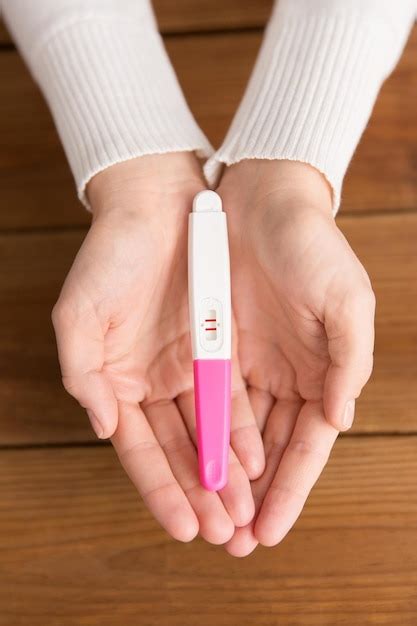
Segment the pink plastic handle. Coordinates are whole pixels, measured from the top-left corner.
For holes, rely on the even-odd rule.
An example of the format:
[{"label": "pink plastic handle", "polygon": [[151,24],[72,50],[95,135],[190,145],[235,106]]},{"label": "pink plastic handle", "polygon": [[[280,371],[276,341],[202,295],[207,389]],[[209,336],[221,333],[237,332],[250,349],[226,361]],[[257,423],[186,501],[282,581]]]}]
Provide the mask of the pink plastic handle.
[{"label": "pink plastic handle", "polygon": [[203,486],[209,491],[218,491],[226,485],[228,477],[228,465],[230,433],[231,397],[231,359],[196,359],[194,363],[194,380],[196,417],[200,480]]}]

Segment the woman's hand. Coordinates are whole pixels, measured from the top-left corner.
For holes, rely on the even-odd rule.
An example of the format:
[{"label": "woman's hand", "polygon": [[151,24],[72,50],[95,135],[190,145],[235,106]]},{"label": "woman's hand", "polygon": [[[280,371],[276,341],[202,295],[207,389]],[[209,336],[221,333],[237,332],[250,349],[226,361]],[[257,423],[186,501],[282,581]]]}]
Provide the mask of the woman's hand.
[{"label": "woman's hand", "polygon": [[252,487],[258,512],[256,520],[245,528],[237,530],[227,549],[234,555],[245,555],[252,551],[258,542],[269,547],[279,542],[295,522],[311,489],[323,469],[339,430],[350,429],[354,415],[354,403],[371,373],[374,336],[374,297],[368,276],[334,221],[331,210],[330,188],[320,173],[307,165],[293,162],[252,160],[242,162],[227,169],[218,190],[227,213],[231,248],[232,300],[237,326],[238,354],[243,377],[247,383],[250,400],[263,435],[266,459],[266,472]]},{"label": "woman's hand", "polygon": [[228,485],[219,494],[206,492],[199,484],[195,440],[192,362],[190,346],[187,295],[187,219],[194,195],[205,187],[198,162],[191,152],[143,157],[113,166],[94,177],[87,188],[93,213],[92,225],[68,275],[53,313],[64,386],[87,410],[94,429],[100,438],[110,437],[122,464],[155,517],[173,537],[183,541],[191,540],[198,532],[211,543],[223,543],[232,536],[236,526],[247,525],[255,512],[248,477],[254,478],[262,474],[264,463],[262,442],[235,358],[233,374],[233,433]]}]

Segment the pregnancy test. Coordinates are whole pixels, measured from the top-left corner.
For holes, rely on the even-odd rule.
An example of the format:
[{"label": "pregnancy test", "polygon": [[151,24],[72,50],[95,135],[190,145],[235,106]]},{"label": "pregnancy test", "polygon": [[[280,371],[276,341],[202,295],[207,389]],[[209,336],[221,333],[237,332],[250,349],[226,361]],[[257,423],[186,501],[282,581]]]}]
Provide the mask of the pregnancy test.
[{"label": "pregnancy test", "polygon": [[218,491],[227,484],[230,431],[231,399],[231,306],[229,253],[226,215],[223,211],[221,198],[217,193],[208,190],[198,193],[194,198],[193,209],[189,216],[188,249],[189,303],[193,360],[196,420],[200,481],[205,488],[211,491]]}]

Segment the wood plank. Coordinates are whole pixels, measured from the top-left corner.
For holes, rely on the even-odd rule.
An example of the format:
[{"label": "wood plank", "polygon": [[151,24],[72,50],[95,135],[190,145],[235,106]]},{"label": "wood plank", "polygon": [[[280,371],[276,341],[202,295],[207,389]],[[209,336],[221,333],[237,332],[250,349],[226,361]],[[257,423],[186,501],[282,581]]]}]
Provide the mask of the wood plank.
[{"label": "wood plank", "polygon": [[370,275],[377,298],[376,329],[376,340],[374,372],[358,403],[358,418],[354,430],[362,432],[377,432],[381,429],[397,432],[417,429],[417,357],[417,247],[417,215],[388,216],[381,217],[340,218],[339,225]]},{"label": "wood plank", "polygon": [[5,25],[3,21],[0,18],[0,45],[7,46],[12,44],[11,38]]},{"label": "wood plank", "polygon": [[394,209],[417,210],[417,118],[416,114],[417,92],[417,26],[414,26],[408,43],[397,67],[384,85],[377,101],[369,124],[360,143],[347,175],[342,199],[342,211]]},{"label": "wood plank", "polygon": [[[225,2],[221,0],[177,0],[173,2],[169,0],[153,0],[152,4],[155,11],[160,31],[164,33],[184,33],[198,31],[202,32],[216,30],[262,27],[267,20],[271,10],[273,0],[229,0]],[[0,44],[11,44],[12,41],[5,24],[0,19]]]},{"label": "wood plank", "polygon": [[192,31],[204,31],[263,27],[268,19],[274,0],[227,0],[227,3],[222,0],[178,0],[174,3],[170,0],[152,0],[161,33],[182,33]]},{"label": "wood plank", "polygon": [[[60,286],[83,237],[83,231],[65,233],[4,235],[0,237],[0,384],[0,442],[5,445],[31,443],[86,441],[93,439],[84,413],[61,388],[53,333],[50,321],[50,312],[59,292]],[[417,284],[415,278],[417,274],[417,214],[406,215],[370,217],[346,217],[340,219],[340,226],[370,273],[378,297],[377,326],[377,344],[374,375],[358,405],[358,415],[355,432],[387,432],[416,431],[417,380]]]},{"label": "wood plank", "polygon": [[243,560],[231,559],[220,549],[198,540],[186,546],[170,540],[151,518],[121,470],[110,448],[44,449],[0,452],[0,601],[2,626],[99,626],[130,625],[163,626],[237,626],[341,626],[348,625],[415,626],[417,619],[417,545],[414,538],[417,528],[417,502],[414,496],[417,471],[417,436],[400,437],[343,438],[337,443],[329,464],[292,532],[277,549],[257,549],[251,557]]},{"label": "wood plank", "polygon": [[0,444],[82,441],[95,439],[85,419],[84,411],[62,390],[50,313],[59,293],[61,285],[82,240],[83,233],[69,233],[45,234],[34,236],[12,236],[0,238],[0,410]]},{"label": "wood plank", "polygon": [[[3,148],[0,154],[0,229],[86,224],[89,219],[76,200],[72,180],[50,116],[43,100],[16,53],[3,51],[0,55],[0,71],[3,77],[0,87],[0,134]],[[414,104],[417,100],[417,30],[416,26],[400,65],[384,87],[371,122],[359,147],[345,185],[343,210],[356,212],[378,210],[415,210],[417,206],[417,120],[414,113]],[[237,33],[167,39],[167,47],[179,75],[191,107],[201,125],[214,145],[219,145],[225,133],[242,94],[260,43],[260,33]]]},{"label": "wood plank", "polygon": [[0,55],[0,72],[3,78],[0,84],[0,135],[2,139],[0,154],[0,229],[42,227],[52,227],[76,224],[88,224],[89,216],[78,201],[70,171],[51,117],[42,96],[31,78],[17,53],[13,51],[3,51]]}]

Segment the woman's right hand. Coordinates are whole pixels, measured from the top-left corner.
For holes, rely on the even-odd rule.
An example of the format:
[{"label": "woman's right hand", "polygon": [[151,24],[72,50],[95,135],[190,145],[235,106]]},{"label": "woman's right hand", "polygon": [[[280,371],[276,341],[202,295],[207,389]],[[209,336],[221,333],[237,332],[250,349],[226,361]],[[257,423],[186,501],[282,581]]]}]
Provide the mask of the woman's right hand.
[{"label": "woman's right hand", "polygon": [[313,486],[324,467],[339,431],[349,429],[353,423],[355,402],[371,373],[373,356],[375,298],[365,270],[335,223],[333,218],[330,186],[319,172],[309,165],[298,162],[258,160],[254,159],[240,162],[227,168],[218,189],[228,216],[231,257],[232,291],[240,365],[264,441],[266,469],[261,479],[253,482],[252,489],[258,510],[255,520],[245,529],[238,529],[227,548],[234,555],[246,555],[260,543],[268,547],[279,543],[296,521]]},{"label": "woman's right hand", "polygon": [[189,335],[187,292],[187,219],[194,195],[205,187],[198,162],[191,152],[141,157],[113,166],[95,176],[89,184],[88,195],[93,211],[92,225],[68,275],[53,314],[64,387],[86,408],[96,434],[102,438],[110,437],[123,466],[154,516],[173,537],[188,542],[199,532],[210,543],[224,543],[233,535],[235,527],[247,525],[253,517],[254,507],[249,480],[262,474],[264,463],[262,442],[235,357],[233,374],[232,443],[228,485],[218,494],[205,491],[199,484],[195,437],[192,362]]}]

